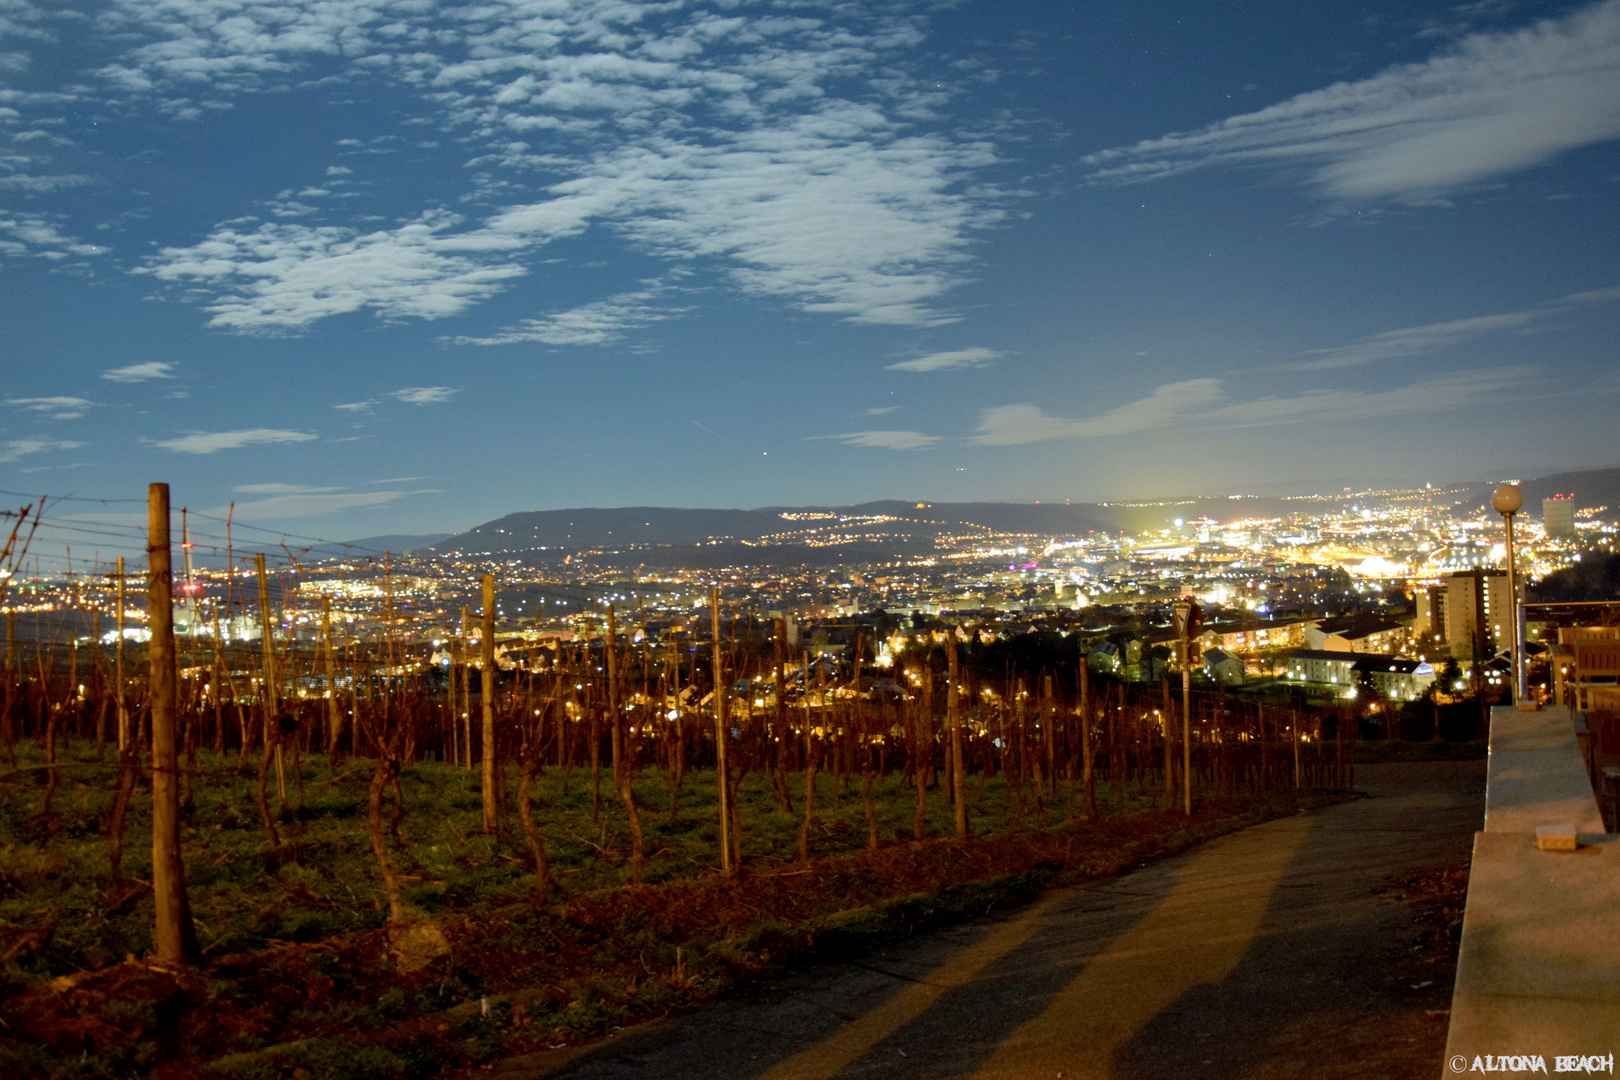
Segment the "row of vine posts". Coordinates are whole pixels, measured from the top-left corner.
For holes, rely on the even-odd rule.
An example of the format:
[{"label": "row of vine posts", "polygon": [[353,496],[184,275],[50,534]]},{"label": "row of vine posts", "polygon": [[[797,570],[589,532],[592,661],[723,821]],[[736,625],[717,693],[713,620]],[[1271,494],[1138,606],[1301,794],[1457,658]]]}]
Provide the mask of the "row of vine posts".
[{"label": "row of vine posts", "polygon": [[[94,740],[99,761],[107,750],[109,712],[116,719],[116,788],[107,826],[111,877],[120,882],[125,816],[142,778],[151,795],[156,961],[178,967],[198,960],[180,847],[181,811],[192,804],[200,742],[225,755],[235,746],[238,770],[253,769],[255,804],[270,847],[282,845],[268,795],[271,774],[286,806],[286,759],[323,754],[334,771],[353,758],[372,759],[365,822],[393,924],[405,921],[400,879],[388,849],[405,802],[402,778],[411,763],[430,756],[479,773],[482,830],[494,835],[509,825],[507,765],[518,767],[517,811],[543,904],[550,890],[545,831],[534,815],[531,792],[543,770],[589,768],[593,817],[602,815],[602,749],[630,837],[629,875],[639,882],[646,858],[643,813],[654,812],[635,782],[649,765],[665,775],[669,819],[678,816],[683,780],[693,768],[714,768],[718,795],[718,867],[726,878],[743,872],[747,847],[737,794],[750,774],[761,773],[782,811],[795,812],[791,774],[803,773],[799,858],[809,859],[818,771],[831,771],[840,787],[857,780],[872,849],[880,845],[873,784],[896,773],[915,799],[911,839],[922,840],[930,791],[940,792],[953,808],[956,839],[971,837],[969,776],[1005,782],[1017,821],[1096,820],[1106,807],[1105,784],[1119,807],[1131,782],[1173,808],[1179,784],[1196,777],[1206,792],[1353,785],[1348,725],[1331,716],[1228,700],[1223,690],[1187,696],[1186,746],[1168,681],[1155,689],[1092,676],[1082,658],[1067,686],[1055,671],[1006,672],[1000,681],[968,669],[960,643],[974,628],[936,633],[906,647],[886,669],[865,663],[859,641],[847,672],[816,648],[792,656],[781,618],[764,634],[735,612],[726,621],[717,588],[709,593],[709,672],[700,670],[700,644],[621,634],[616,609],[574,641],[522,645],[505,681],[497,654],[495,576],[484,574],[475,662],[467,610],[441,693],[396,637],[392,585],[385,559],[386,602],[380,640],[335,640],[329,597],[322,597],[319,647],[300,654],[294,634],[277,635],[263,555],[255,556],[262,650],[258,674],[238,681],[216,613],[209,662],[189,664],[179,679],[173,609],[168,486],[153,483],[148,496],[147,587],[150,631],[145,682],[126,679],[122,632],[112,658],[92,649],[92,691],[82,685],[76,637],[66,680],[57,678],[54,647],[36,640],[34,679],[24,679],[13,614],[8,612],[1,734],[16,770],[16,740],[39,739],[47,758],[42,819],[49,821],[62,745],[69,736]],[[26,508],[0,557],[17,562]],[[474,739],[471,674],[479,671],[479,724]],[[125,577],[120,558],[116,581],[121,632]],[[394,823],[383,821],[391,795]],[[935,707],[943,681],[943,717]]]}]

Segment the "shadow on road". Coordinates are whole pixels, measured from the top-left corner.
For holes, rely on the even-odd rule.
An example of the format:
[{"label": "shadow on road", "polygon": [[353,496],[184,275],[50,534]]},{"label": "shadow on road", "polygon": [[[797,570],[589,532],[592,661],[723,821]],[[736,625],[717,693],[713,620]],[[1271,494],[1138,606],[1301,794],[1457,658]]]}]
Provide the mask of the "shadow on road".
[{"label": "shadow on road", "polygon": [[1149,1080],[1194,1065],[1202,1078],[1327,1077],[1432,1077],[1441,1071],[1454,964],[1435,965],[1415,944],[1409,906],[1378,898],[1387,881],[1467,860],[1473,833],[1482,825],[1484,778],[1483,763],[1363,767],[1363,788],[1376,797],[1322,814],[1296,854],[1243,958],[1223,979],[1194,986],[1145,1024],[1115,1054],[1110,1075],[1127,1080]]},{"label": "shadow on road", "polygon": [[899,944],[863,960],[807,970],[683,1017],[639,1028],[554,1068],[543,1057],[506,1064],[496,1075],[589,1078],[654,1076],[698,1080],[821,1080],[832,1077],[1164,1077],[1195,1067],[1200,1078],[1322,1076],[1339,1071],[1364,1076],[1433,1075],[1444,1041],[1444,1026],[1426,1015],[1449,1000],[1450,974],[1434,979],[1411,954],[1407,909],[1376,895],[1384,881],[1465,860],[1483,809],[1483,762],[1363,766],[1356,781],[1374,797],[1255,827],[1123,877],[1053,894],[1012,916]]}]

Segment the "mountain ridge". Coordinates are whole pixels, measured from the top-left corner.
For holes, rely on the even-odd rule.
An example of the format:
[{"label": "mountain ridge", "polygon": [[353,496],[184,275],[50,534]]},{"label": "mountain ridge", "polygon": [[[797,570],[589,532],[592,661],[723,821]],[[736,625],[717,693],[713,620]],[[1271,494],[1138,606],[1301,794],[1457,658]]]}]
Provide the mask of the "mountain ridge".
[{"label": "mountain ridge", "polygon": [[[1245,518],[1274,518],[1304,511],[1315,503],[1355,499],[1353,494],[1315,496],[1201,496],[1092,503],[931,502],[889,499],[842,506],[771,506],[755,508],[589,507],[513,512],[426,546],[438,553],[517,555],[548,563],[583,552],[655,562],[707,562],[720,553],[709,549],[742,546],[761,549],[756,561],[801,560],[822,551],[829,562],[852,557],[933,549],[935,536],[966,530],[1035,535],[1084,535],[1100,531],[1137,531],[1205,517],[1224,524]],[[1525,481],[1526,515],[1539,518],[1542,497],[1573,490],[1581,505],[1620,504],[1620,468],[1561,472]],[[1466,507],[1489,498],[1493,482],[1446,485],[1452,507]]]}]

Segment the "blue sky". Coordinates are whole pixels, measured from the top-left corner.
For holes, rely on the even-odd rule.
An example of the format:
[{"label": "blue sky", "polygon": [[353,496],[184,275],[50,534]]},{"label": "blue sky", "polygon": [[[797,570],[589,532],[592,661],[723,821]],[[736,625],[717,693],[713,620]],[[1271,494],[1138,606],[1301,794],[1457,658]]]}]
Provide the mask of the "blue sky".
[{"label": "blue sky", "polygon": [[897,498],[1018,500],[1314,490],[1347,484],[1491,477],[1620,463],[1620,363],[1620,4],[1452,4],[652,3],[617,0],[112,0],[0,3],[0,488],[138,498],[149,480],[169,480],[177,502],[271,528],[329,537],[456,530],[513,510],[585,505],[753,506]]}]

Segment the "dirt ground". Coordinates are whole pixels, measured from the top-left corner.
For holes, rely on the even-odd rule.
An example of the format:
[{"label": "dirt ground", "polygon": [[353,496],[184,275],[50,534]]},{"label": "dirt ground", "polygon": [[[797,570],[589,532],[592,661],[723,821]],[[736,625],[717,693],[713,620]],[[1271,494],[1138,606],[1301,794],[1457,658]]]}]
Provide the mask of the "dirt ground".
[{"label": "dirt ground", "polygon": [[1048,894],[1016,912],[998,911],[970,923],[879,948],[857,961],[822,965],[737,992],[686,1016],[634,1027],[593,1048],[538,1051],[494,1066],[502,1080],[662,1077],[696,1080],[818,1080],[822,1078],[1063,1077],[1375,1078],[1432,1080],[1442,1066],[1468,855],[1483,812],[1484,766],[1478,761],[1389,764],[1358,770],[1357,783],[1372,797],[1254,826],[1193,851],[1110,879]]}]

